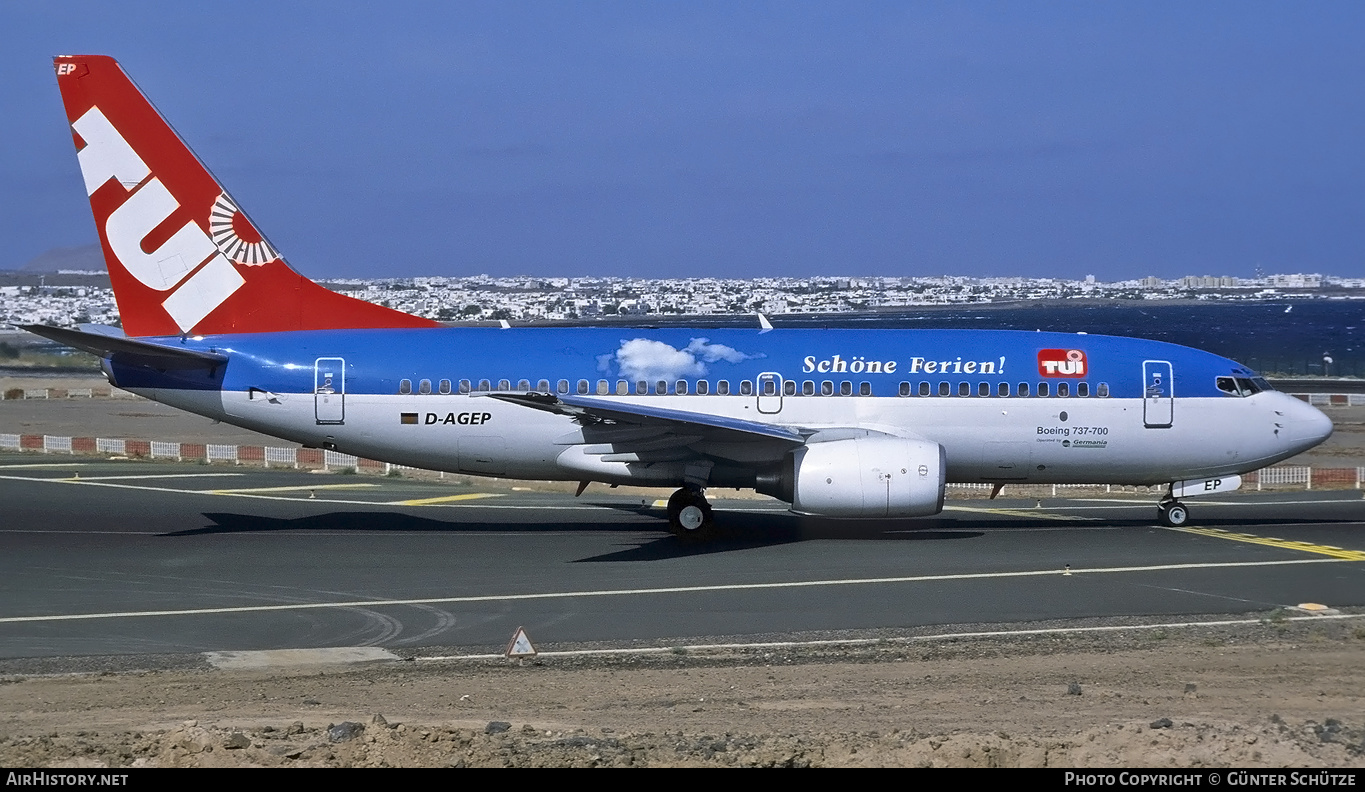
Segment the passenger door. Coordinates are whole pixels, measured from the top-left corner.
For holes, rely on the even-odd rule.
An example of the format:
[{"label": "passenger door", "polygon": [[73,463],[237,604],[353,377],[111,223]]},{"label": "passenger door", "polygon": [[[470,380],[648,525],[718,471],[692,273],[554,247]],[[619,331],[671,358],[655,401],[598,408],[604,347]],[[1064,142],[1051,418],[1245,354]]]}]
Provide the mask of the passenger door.
[{"label": "passenger door", "polygon": [[1172,426],[1173,416],[1173,373],[1171,364],[1166,361],[1154,361],[1150,360],[1143,363],[1144,390],[1144,425],[1148,428],[1168,428]]},{"label": "passenger door", "polygon": [[345,361],[341,358],[318,358],[315,362],[315,422],[320,425],[327,424],[339,425],[344,423],[345,367]]}]

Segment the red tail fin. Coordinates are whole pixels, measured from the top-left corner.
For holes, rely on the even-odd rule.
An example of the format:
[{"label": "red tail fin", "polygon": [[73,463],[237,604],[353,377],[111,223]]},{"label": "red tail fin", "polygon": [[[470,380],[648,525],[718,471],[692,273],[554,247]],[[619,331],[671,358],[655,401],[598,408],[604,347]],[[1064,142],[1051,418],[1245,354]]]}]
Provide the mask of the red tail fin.
[{"label": "red tail fin", "polygon": [[105,56],[59,56],[54,62],[66,112],[73,129],[78,156],[125,331],[132,336],[261,332],[325,329],[436,326],[436,322],[333,293],[293,271],[113,60]]}]

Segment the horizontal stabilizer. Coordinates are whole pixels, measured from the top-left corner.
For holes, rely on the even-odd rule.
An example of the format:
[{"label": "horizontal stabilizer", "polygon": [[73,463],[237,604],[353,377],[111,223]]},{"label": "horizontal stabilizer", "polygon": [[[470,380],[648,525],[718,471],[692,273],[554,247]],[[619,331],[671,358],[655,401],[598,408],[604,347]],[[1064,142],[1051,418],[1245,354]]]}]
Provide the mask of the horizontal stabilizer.
[{"label": "horizontal stabilizer", "polygon": [[211,368],[226,363],[228,356],[218,353],[165,345],[132,338],[42,325],[19,325],[21,329],[102,358],[112,355],[127,356],[133,360],[128,361],[164,369]]}]

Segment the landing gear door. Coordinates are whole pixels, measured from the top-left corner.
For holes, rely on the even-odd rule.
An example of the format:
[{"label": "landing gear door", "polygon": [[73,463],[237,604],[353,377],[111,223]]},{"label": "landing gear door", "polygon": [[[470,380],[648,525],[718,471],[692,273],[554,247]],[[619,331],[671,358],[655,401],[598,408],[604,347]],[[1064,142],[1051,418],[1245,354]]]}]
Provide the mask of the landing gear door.
[{"label": "landing gear door", "polygon": [[1166,361],[1150,361],[1143,362],[1144,392],[1144,425],[1148,428],[1168,428],[1172,426],[1173,412],[1173,377],[1171,364]]},{"label": "landing gear door", "polygon": [[343,358],[318,358],[315,363],[315,382],[314,387],[316,424],[344,424],[345,362]]},{"label": "landing gear door", "polygon": [[766,372],[758,375],[756,383],[757,399],[757,408],[760,413],[769,414],[775,414],[780,412],[782,408],[783,392],[783,378],[779,373]]}]

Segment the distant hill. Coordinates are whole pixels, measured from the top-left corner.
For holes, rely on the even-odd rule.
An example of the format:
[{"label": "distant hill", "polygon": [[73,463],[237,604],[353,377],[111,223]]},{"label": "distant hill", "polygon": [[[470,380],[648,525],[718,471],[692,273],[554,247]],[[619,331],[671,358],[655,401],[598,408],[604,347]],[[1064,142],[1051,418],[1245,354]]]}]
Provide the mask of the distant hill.
[{"label": "distant hill", "polygon": [[84,246],[53,248],[35,257],[23,265],[19,271],[31,273],[57,272],[61,270],[83,270],[103,272],[105,267],[102,251],[98,243]]}]

